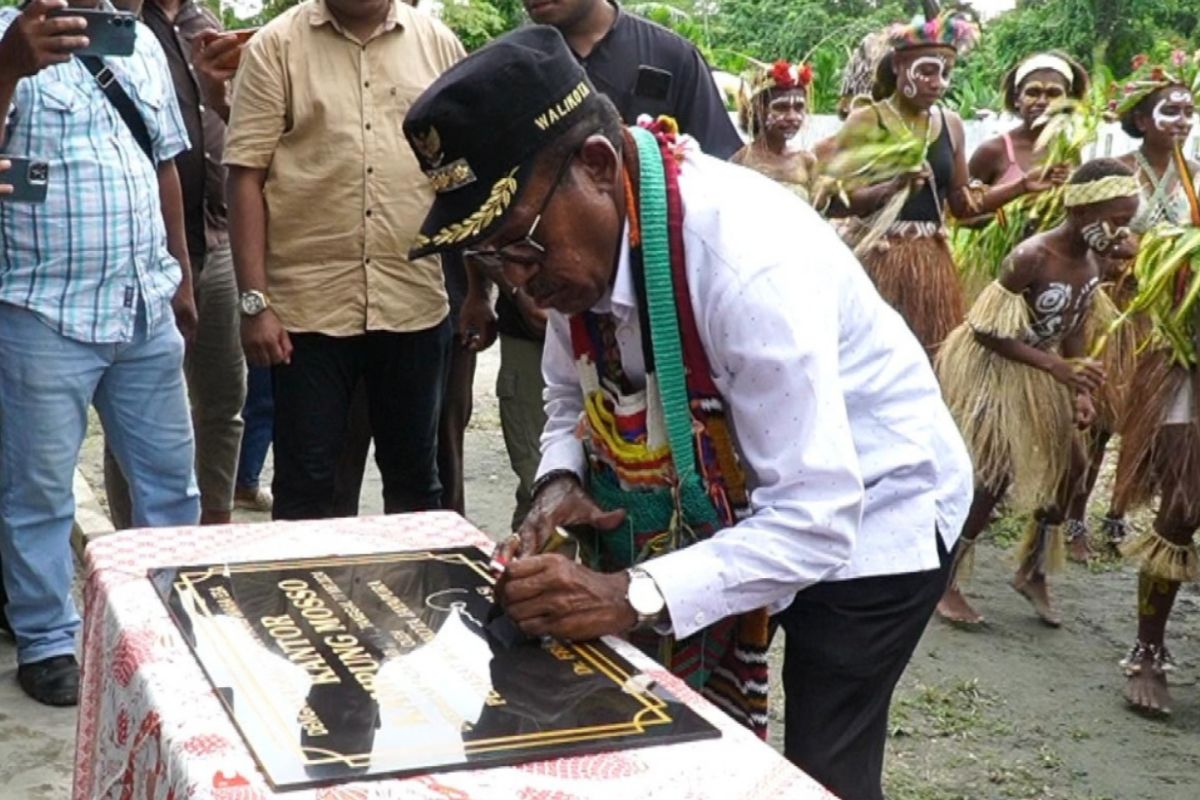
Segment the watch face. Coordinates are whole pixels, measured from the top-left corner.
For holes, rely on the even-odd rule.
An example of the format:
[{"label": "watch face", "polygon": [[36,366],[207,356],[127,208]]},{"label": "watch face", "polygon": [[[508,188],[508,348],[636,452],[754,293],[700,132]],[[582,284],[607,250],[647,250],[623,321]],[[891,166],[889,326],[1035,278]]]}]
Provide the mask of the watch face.
[{"label": "watch face", "polygon": [[664,600],[653,579],[646,575],[636,574],[631,577],[628,592],[629,603],[640,616],[654,616],[661,612],[664,605]]},{"label": "watch face", "polygon": [[240,301],[242,313],[251,316],[258,314],[265,308],[265,303],[261,294],[256,292],[247,292],[241,296]]}]

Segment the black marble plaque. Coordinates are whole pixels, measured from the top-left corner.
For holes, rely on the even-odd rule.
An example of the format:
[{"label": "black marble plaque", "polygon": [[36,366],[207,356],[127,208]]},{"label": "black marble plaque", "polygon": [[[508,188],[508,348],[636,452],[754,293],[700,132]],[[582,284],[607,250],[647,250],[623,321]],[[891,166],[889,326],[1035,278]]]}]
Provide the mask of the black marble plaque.
[{"label": "black marble plaque", "polygon": [[717,737],[721,733],[601,642],[570,644],[553,641],[517,643],[488,633],[494,593],[484,554],[473,547],[440,550],[156,569],[149,576],[272,786],[282,790],[368,778],[509,764],[538,759]]}]

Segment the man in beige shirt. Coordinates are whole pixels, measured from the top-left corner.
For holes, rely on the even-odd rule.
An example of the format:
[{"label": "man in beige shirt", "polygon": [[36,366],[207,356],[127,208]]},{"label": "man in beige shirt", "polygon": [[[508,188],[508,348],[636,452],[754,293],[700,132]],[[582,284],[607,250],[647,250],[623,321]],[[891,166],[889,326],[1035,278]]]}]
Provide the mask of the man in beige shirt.
[{"label": "man in beige shirt", "polygon": [[400,128],[409,105],[439,74],[465,55],[460,43],[444,25],[397,0],[308,0],[275,19],[250,40],[241,57],[225,151],[233,251],[241,297],[243,347],[251,364],[272,365],[276,396],[274,517],[281,520],[331,516],[335,463],[343,441],[351,392],[360,378],[366,382],[377,460],[384,483],[384,506],[387,513],[437,507],[440,493],[436,467],[436,428],[450,338],[442,271],[437,258],[407,259],[406,253],[432,200],[432,190]]}]

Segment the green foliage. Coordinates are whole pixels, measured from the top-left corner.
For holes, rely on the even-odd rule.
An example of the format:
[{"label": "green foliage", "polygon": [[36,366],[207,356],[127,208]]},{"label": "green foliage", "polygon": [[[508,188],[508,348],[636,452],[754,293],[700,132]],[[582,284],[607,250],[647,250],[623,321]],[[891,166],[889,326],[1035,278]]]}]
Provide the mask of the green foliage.
[{"label": "green foliage", "polygon": [[505,15],[488,0],[445,0],[441,13],[441,19],[456,33],[466,49],[473,50],[507,30]]},{"label": "green foliage", "polygon": [[[468,50],[472,50],[501,34],[516,27],[524,22],[525,16],[521,0],[443,0],[440,17],[459,38]],[[304,0],[264,0],[262,12],[252,18],[241,20],[235,17],[229,8],[222,8],[219,0],[202,0],[220,16],[227,28],[249,27],[264,24]],[[10,0],[0,0],[1,4]]]},{"label": "green foliage", "polygon": [[[1104,66],[1118,75],[1127,75],[1130,58],[1141,51],[1168,51],[1172,47],[1195,48],[1200,37],[1200,16],[1196,12],[1196,0],[1018,0],[1017,7],[986,22],[980,46],[960,60],[947,103],[968,118],[985,108],[997,111],[1001,108],[1000,84],[1005,73],[1026,55],[1049,49],[1063,49],[1090,68]],[[654,7],[647,15],[693,41],[716,68],[739,73],[751,58],[766,63],[778,58],[811,60],[815,69],[814,110],[821,114],[834,110],[842,69],[852,48],[867,34],[892,22],[910,18],[923,5],[915,0],[791,0],[783,4],[770,0],[658,0],[630,7],[636,10]],[[943,2],[943,6],[970,6],[969,2]]]},{"label": "green foliage", "polygon": [[[988,21],[980,45],[959,62],[947,103],[968,118],[982,108],[1000,110],[1000,83],[1006,71],[1030,53],[1056,48],[1072,54],[1092,70],[1103,65],[1119,76],[1127,75],[1129,60],[1140,51],[1164,54],[1174,47],[1195,49],[1200,42],[1200,19],[1196,0],[1017,0],[1017,7]],[[818,114],[834,111],[842,70],[851,50],[866,34],[894,21],[908,19],[923,6],[916,0],[714,0],[633,0],[625,8],[666,26],[693,42],[715,68],[739,73],[753,62],[808,59],[814,66],[813,108]],[[521,0],[444,0],[440,16],[470,50],[525,22]],[[221,15],[227,27],[246,27],[265,23],[302,0],[265,0],[262,12],[249,20],[238,20],[216,0],[202,0]],[[942,6],[970,6],[969,2],[943,2]],[[0,0],[0,6],[17,5],[18,0]]]}]

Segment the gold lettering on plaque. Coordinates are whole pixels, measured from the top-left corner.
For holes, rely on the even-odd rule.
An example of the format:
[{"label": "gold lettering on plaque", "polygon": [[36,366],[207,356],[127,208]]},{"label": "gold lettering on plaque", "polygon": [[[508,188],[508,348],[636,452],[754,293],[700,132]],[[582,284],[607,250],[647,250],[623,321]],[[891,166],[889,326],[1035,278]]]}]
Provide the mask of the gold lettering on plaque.
[{"label": "gold lettering on plaque", "polygon": [[339,660],[348,670],[359,684],[373,699],[377,699],[376,692],[376,676],[381,666],[377,659],[361,645],[353,635],[336,636],[337,642],[332,641],[333,637],[328,638],[324,641],[333,651]]},{"label": "gold lettering on plaque", "polygon": [[314,684],[340,684],[341,682],[334,671],[288,615],[269,617],[262,617],[261,622],[277,645],[288,659],[305,670]]},{"label": "gold lettering on plaque", "polygon": [[278,582],[278,586],[312,629],[319,634],[333,633],[346,630],[337,616],[317,593],[310,588],[307,582],[299,579],[286,579]]},{"label": "gold lettering on plaque", "polygon": [[313,737],[324,736],[328,734],[328,730],[320,718],[312,708],[306,703],[300,711],[298,718],[302,728],[306,734]]},{"label": "gold lettering on plaque", "polygon": [[558,642],[552,641],[547,647],[548,652],[558,660],[563,661],[571,661],[575,660],[576,656],[570,649]]}]

